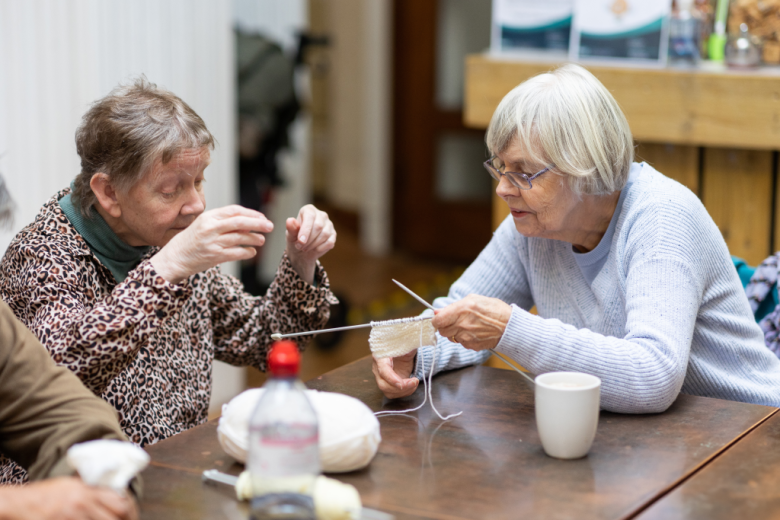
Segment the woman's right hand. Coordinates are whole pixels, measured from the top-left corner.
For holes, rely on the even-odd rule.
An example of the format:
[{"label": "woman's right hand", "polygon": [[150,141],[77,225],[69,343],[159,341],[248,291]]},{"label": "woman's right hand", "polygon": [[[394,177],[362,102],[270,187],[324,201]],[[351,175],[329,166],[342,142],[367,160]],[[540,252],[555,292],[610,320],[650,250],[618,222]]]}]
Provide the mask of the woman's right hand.
[{"label": "woman's right hand", "polygon": [[261,233],[270,233],[273,229],[273,224],[260,212],[237,205],[231,205],[202,213],[185,229],[172,238],[151,260],[154,270],[169,282],[177,284],[193,275],[225,262],[247,259],[256,255],[255,247],[263,246],[265,238]]},{"label": "woman's right hand", "polygon": [[88,487],[80,479],[73,477],[61,477],[32,483],[24,486],[6,486],[0,489],[0,518],[16,519],[67,520],[137,520],[138,512],[134,499],[119,494],[107,488]]},{"label": "woman's right hand", "polygon": [[393,358],[373,358],[372,370],[375,376],[378,387],[386,397],[392,399],[404,397],[413,394],[419,384],[419,379],[410,376],[414,368],[416,350],[402,356]]}]

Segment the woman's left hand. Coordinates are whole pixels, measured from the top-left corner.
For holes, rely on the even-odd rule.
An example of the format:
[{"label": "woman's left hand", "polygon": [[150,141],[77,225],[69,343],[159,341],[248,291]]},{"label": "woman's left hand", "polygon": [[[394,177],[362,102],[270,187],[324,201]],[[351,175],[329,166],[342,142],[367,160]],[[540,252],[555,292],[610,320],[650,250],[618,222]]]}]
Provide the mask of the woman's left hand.
[{"label": "woman's left hand", "polygon": [[335,246],[336,238],[336,233],[333,225],[326,213],[309,204],[301,208],[297,218],[288,218],[286,222],[286,234],[287,244],[286,251],[293,268],[306,282],[313,284],[316,261]]},{"label": "woman's left hand", "polygon": [[471,294],[462,299],[436,311],[432,323],[441,335],[448,338],[451,342],[459,343],[466,348],[476,351],[495,348],[504,332],[512,313],[511,306],[499,299]]}]

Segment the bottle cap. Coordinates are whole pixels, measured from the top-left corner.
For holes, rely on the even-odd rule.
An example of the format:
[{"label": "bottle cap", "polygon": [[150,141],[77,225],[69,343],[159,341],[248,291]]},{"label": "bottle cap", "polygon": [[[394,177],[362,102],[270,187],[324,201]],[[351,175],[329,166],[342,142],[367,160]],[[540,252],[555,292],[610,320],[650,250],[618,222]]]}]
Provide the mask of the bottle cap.
[{"label": "bottle cap", "polygon": [[284,377],[297,376],[300,362],[300,355],[297,346],[294,342],[287,340],[284,340],[274,343],[270,352],[268,360],[268,364],[269,370],[274,377]]}]

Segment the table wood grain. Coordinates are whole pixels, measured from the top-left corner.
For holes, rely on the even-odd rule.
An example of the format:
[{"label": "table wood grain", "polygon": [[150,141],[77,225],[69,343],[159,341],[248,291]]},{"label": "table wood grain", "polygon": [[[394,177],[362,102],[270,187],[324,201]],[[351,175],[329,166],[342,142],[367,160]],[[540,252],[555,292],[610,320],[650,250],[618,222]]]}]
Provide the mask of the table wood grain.
[{"label": "table wood grain", "polygon": [[[466,519],[535,517],[544,518],[631,518],[718,455],[735,440],[774,413],[775,408],[682,395],[666,413],[650,415],[624,415],[602,412],[593,448],[587,457],[572,461],[554,460],[543,453],[536,429],[532,392],[519,376],[511,371],[479,366],[441,374],[434,379],[433,402],[443,415],[463,410],[462,416],[443,423],[428,406],[409,415],[380,417],[382,442],[372,463],[363,470],[333,476],[358,488],[365,506],[396,514],[397,518]],[[200,472],[213,467],[236,474],[243,468],[222,452],[216,437],[216,425],[213,421],[146,448],[152,457],[151,468],[144,473],[145,495],[141,506],[142,518],[245,518],[246,508],[236,503],[229,488],[200,483]],[[422,387],[410,398],[388,402],[375,386],[368,357],[307,382],[310,388],[347,394],[362,400],[373,410],[411,408],[422,402]]]},{"label": "table wood grain", "polygon": [[719,457],[654,504],[637,518],[641,520],[664,519],[705,519],[712,520],[746,518],[753,520],[780,518],[780,414],[776,413]]}]

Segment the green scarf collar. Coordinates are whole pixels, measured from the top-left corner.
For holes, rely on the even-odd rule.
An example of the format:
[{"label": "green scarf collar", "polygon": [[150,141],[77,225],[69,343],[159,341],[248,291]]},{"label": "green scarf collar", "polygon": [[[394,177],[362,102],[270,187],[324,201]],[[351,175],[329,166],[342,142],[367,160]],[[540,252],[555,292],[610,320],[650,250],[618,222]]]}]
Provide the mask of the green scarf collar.
[{"label": "green scarf collar", "polygon": [[85,218],[79,209],[74,205],[70,193],[59,200],[60,207],[77,231],[84,239],[92,252],[111,272],[118,283],[124,281],[128,273],[139,264],[143,256],[150,248],[149,246],[137,247],[130,246],[118,237],[98,212],[90,207],[90,218]]}]

